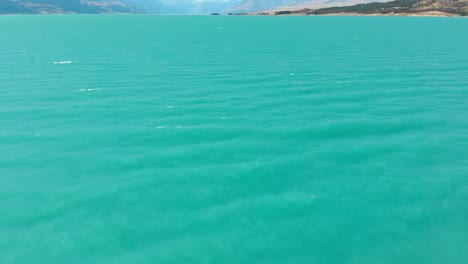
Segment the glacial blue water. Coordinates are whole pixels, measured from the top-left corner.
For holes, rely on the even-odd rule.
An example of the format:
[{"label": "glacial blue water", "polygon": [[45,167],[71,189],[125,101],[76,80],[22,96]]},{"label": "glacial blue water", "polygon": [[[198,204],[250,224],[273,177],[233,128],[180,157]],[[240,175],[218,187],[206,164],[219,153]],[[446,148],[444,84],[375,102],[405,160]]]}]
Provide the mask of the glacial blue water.
[{"label": "glacial blue water", "polygon": [[468,252],[468,19],[458,18],[386,17],[283,17],[58,15],[54,16],[0,16],[0,263],[351,263],[362,264],[467,263]]}]

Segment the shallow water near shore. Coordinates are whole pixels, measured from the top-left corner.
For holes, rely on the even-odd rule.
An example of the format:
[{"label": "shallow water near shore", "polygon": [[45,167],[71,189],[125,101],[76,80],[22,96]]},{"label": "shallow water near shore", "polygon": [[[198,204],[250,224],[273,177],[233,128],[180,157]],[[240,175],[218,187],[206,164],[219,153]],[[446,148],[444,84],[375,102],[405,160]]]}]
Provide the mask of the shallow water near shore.
[{"label": "shallow water near shore", "polygon": [[0,263],[409,263],[465,263],[468,252],[468,20],[452,18],[362,17],[260,17],[59,15],[55,16],[0,16]]}]

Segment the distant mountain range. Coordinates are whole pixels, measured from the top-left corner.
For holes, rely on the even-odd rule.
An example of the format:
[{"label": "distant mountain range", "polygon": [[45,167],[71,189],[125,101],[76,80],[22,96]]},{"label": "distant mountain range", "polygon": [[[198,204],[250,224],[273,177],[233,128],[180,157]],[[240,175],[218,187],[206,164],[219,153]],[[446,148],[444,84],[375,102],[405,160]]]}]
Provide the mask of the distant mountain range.
[{"label": "distant mountain range", "polygon": [[[213,12],[222,13],[237,12],[235,13],[260,11],[275,8],[281,6],[287,6],[309,1],[311,0],[125,0],[128,2],[140,8],[145,12],[150,13],[186,14],[208,14]],[[327,0],[332,2],[337,0]]]},{"label": "distant mountain range", "polygon": [[[101,13],[148,13],[171,14],[207,14],[215,12],[220,13],[231,13],[254,12],[272,9],[283,6],[289,6],[307,2],[316,2],[308,0],[0,0],[0,14],[44,14],[49,13],[53,14],[68,13],[82,13],[86,14]],[[360,1],[358,0],[315,0],[318,2],[326,1],[328,3],[348,1]],[[367,1],[363,0],[361,2]]]},{"label": "distant mountain range", "polygon": [[[401,0],[396,2],[391,9],[386,5],[375,4],[342,9],[335,7],[343,7],[372,2],[386,2],[386,0],[266,0],[0,0],[0,14],[50,14],[73,13],[91,14],[102,13],[142,13],[175,14],[244,13],[262,12],[276,10],[287,10],[294,11],[294,14],[325,14],[325,13],[350,11],[364,9],[371,9],[377,12],[384,8],[398,12],[400,8],[415,10],[419,10],[423,5],[428,11],[442,9],[447,10],[451,12],[456,9],[458,14],[464,14],[466,8],[467,0]],[[308,9],[315,10],[322,10],[313,12]],[[334,9],[325,9],[322,8],[336,8]]]},{"label": "distant mountain range", "polygon": [[50,13],[54,14],[67,13],[80,13],[84,14],[103,13],[133,13],[142,12],[138,8],[124,1],[110,0],[0,0],[0,14],[37,14]]}]

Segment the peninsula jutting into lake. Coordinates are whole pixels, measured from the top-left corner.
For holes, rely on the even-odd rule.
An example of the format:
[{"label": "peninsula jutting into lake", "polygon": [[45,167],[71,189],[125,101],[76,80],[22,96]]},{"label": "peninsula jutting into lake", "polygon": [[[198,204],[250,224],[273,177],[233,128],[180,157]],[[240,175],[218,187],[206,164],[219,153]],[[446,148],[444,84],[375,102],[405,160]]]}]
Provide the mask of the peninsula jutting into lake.
[{"label": "peninsula jutting into lake", "polygon": [[256,13],[262,15],[367,15],[404,16],[468,16],[468,0],[396,0],[387,2],[379,3],[378,2],[372,3],[360,4],[349,6],[341,6],[313,9],[307,8],[288,10],[286,6],[282,10]]}]

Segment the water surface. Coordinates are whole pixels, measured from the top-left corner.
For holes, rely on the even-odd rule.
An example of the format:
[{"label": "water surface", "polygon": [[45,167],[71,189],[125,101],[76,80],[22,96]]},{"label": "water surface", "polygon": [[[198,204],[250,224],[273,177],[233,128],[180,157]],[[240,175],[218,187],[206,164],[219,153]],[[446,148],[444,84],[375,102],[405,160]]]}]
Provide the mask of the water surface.
[{"label": "water surface", "polygon": [[1,16],[0,24],[0,263],[402,263],[466,263],[468,252],[468,19],[450,18],[364,17],[277,17],[97,16]]}]

